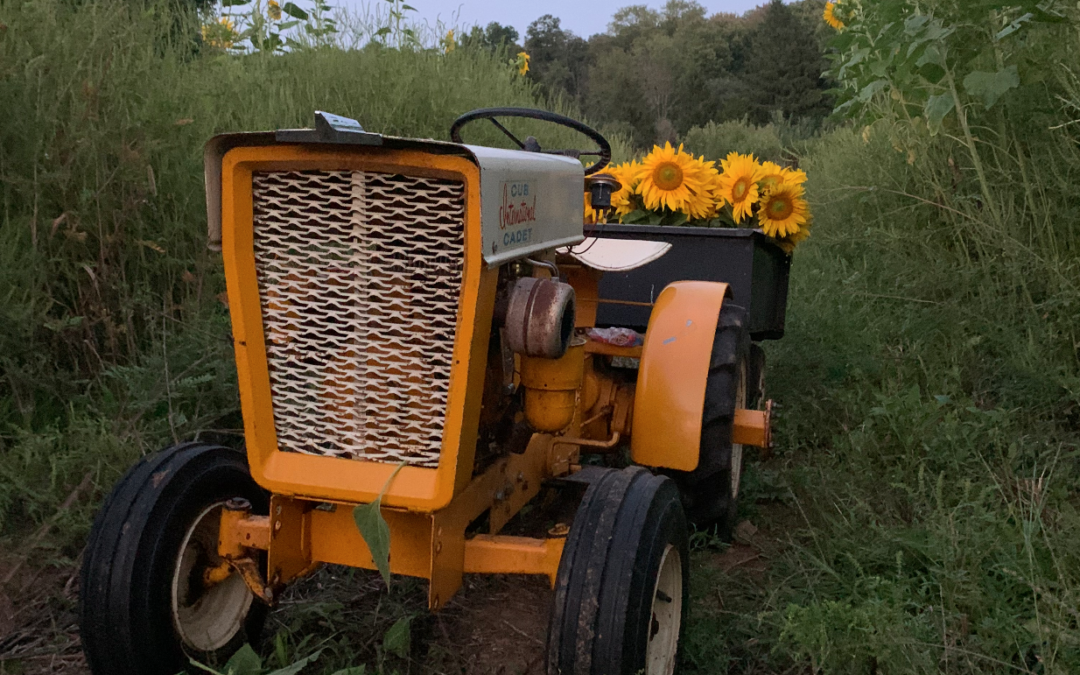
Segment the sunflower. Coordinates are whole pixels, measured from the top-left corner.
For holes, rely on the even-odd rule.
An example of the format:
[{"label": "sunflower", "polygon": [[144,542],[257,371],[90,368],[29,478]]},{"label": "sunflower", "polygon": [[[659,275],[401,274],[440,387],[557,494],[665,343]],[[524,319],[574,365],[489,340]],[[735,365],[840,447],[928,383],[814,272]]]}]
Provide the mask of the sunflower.
[{"label": "sunflower", "polygon": [[830,1],[826,3],[823,15],[824,20],[832,27],[838,31],[842,31],[845,27],[845,24],[836,16],[835,11],[838,3]]},{"label": "sunflower", "polygon": [[518,68],[518,72],[520,76],[524,76],[530,69],[529,63],[531,58],[527,52],[522,51],[517,54],[516,68]]},{"label": "sunflower", "polygon": [[692,220],[709,220],[716,217],[719,209],[725,202],[721,193],[720,174],[714,162],[705,160],[702,156],[693,161],[699,178],[704,183],[704,190],[699,196],[700,198],[687,203],[685,210],[686,215]]},{"label": "sunflower", "polygon": [[782,184],[791,183],[799,185],[805,183],[806,179],[805,171],[783,167],[773,162],[766,161],[761,164],[761,169],[757,181],[763,190],[771,189]]},{"label": "sunflower", "polygon": [[282,13],[281,8],[277,0],[268,0],[267,14],[270,19],[274,21],[280,21],[282,17]]},{"label": "sunflower", "polygon": [[758,180],[760,187],[767,190],[777,186],[785,182],[785,168],[773,162],[766,161],[761,164]]},{"label": "sunflower", "polygon": [[683,151],[682,145],[676,150],[668,141],[664,147],[656,146],[642,162],[638,175],[640,183],[636,191],[642,196],[646,209],[656,210],[662,207],[674,211],[683,210],[688,213],[703,210],[710,206],[711,199],[708,188],[707,176],[703,175],[702,166],[689,154]]},{"label": "sunflower", "polygon": [[778,240],[777,243],[784,251],[790,255],[796,246],[809,237],[811,233],[812,217],[808,217],[806,223],[799,228],[796,232]]},{"label": "sunflower", "polygon": [[734,222],[739,225],[743,218],[752,216],[752,209],[759,199],[759,189],[756,183],[759,179],[760,167],[752,155],[741,155],[733,151],[722,163],[722,172],[720,176],[720,196],[728,203],[732,205]]},{"label": "sunflower", "polygon": [[767,191],[762,199],[762,206],[758,214],[759,224],[766,235],[779,239],[794,235],[799,232],[801,226],[806,224],[809,216],[807,203],[804,198],[804,191],[803,186],[787,183]]},{"label": "sunflower", "polygon": [[636,161],[631,161],[611,168],[607,171],[620,183],[620,189],[612,194],[611,201],[615,213],[621,218],[637,209],[633,199],[638,183],[637,176],[642,166]]}]

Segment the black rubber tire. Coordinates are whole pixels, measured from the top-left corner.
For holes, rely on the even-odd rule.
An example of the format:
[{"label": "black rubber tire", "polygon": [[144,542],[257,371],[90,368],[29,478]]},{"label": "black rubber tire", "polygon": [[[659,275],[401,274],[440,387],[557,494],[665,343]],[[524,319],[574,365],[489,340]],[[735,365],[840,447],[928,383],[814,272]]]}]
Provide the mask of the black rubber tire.
[{"label": "black rubber tire", "polygon": [[619,471],[612,470],[590,485],[575,515],[558,570],[547,647],[547,674],[552,675],[635,675],[646,672],[646,656],[653,624],[652,607],[661,560],[670,543],[680,554],[682,586],[680,628],[685,627],[689,585],[689,550],[687,526],[677,488],[671,480],[635,466]]},{"label": "black rubber tire", "polygon": [[732,495],[732,432],[740,381],[748,378],[750,343],[746,310],[726,300],[721,308],[711,355],[702,422],[699,463],[696,469],[690,472],[671,472],[683,497],[684,505],[689,521],[701,530],[716,526],[717,535],[726,542],[732,539],[737,516],[737,495]]},{"label": "black rubber tire", "polygon": [[172,578],[182,542],[192,524],[207,507],[236,496],[250,500],[256,513],[268,514],[269,496],[252,480],[243,453],[226,447],[185,442],[143,459],[129,470],[115,486],[95,518],[88,541],[80,574],[80,635],[89,668],[94,675],[174,675],[189,666],[189,656],[208,664],[220,664],[247,641],[257,639],[268,610],[260,601],[254,601],[241,629],[226,646],[211,653],[201,653],[183,645],[172,623]]}]

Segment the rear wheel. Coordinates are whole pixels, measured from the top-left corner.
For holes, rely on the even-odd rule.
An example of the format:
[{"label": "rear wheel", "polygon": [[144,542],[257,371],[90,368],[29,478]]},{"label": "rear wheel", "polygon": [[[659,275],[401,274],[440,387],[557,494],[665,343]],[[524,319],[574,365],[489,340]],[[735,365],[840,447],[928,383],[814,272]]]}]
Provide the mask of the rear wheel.
[{"label": "rear wheel", "polygon": [[222,565],[217,550],[220,513],[227,499],[247,498],[256,513],[268,514],[268,498],[249,475],[243,453],[217,446],[191,443],[175,446],[134,466],[116,485],[94,521],[81,570],[80,631],[88,665],[95,675],[173,675],[187,667],[190,657],[207,664],[220,663],[260,631],[267,610],[236,572],[217,580],[205,573]]},{"label": "rear wheel", "polygon": [[607,473],[590,486],[576,514],[557,575],[547,654],[548,675],[671,675],[675,667],[679,641],[688,605],[688,542],[687,527],[677,489],[671,480],[636,467]]},{"label": "rear wheel", "polygon": [[692,471],[672,473],[683,497],[688,519],[699,528],[716,527],[718,535],[726,541],[732,538],[737,516],[737,502],[741,480],[743,445],[731,443],[735,410],[748,407],[755,396],[749,357],[750,343],[745,309],[727,301],[722,304],[711,355],[703,414],[698,468]]}]

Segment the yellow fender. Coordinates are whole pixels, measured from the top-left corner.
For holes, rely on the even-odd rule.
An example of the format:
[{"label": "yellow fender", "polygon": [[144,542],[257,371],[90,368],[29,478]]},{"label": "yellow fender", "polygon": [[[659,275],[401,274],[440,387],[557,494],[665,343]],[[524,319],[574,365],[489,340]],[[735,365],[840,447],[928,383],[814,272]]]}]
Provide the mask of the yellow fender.
[{"label": "yellow fender", "polygon": [[721,307],[729,292],[728,284],[697,281],[677,281],[665,287],[654,304],[644,342],[636,388],[631,437],[631,454],[634,462],[649,467],[691,471],[697,467],[699,460],[701,427],[710,359]]}]

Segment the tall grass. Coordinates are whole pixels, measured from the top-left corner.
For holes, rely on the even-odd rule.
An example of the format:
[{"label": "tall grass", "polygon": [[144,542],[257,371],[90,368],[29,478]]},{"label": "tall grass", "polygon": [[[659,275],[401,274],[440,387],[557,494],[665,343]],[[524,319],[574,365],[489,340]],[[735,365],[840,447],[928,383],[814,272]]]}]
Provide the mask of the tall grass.
[{"label": "tall grass", "polygon": [[762,580],[705,569],[687,656],[697,671],[781,671],[801,667],[820,673],[1080,673],[1080,501],[1080,356],[1075,317],[1080,304],[1080,203],[1076,73],[1078,48],[1075,17],[1069,23],[1044,25],[1028,33],[1023,49],[1039,54],[1046,77],[989,112],[967,101],[968,138],[955,117],[935,136],[921,119],[905,116],[891,103],[905,92],[873,102],[868,120],[786,148],[810,177],[808,189],[816,219],[813,237],[795,253],[787,336],[769,347],[771,395],[782,403],[779,422],[780,458],[750,476],[760,498],[780,503],[766,512],[786,516],[780,523],[757,522],[778,537]]},{"label": "tall grass", "polygon": [[[806,173],[817,225],[794,259],[787,337],[769,345],[769,394],[780,402],[778,458],[747,470],[745,512],[775,539],[762,572],[749,576],[713,567],[711,554],[699,556],[685,657],[688,672],[961,673],[1080,673],[1080,524],[1076,488],[1080,466],[1080,339],[1074,318],[1080,306],[1080,144],[1080,46],[1073,18],[1031,34],[1029,47],[1049,64],[1041,88],[973,120],[973,143],[948,123],[938,136],[879,101],[875,121],[805,140],[797,129],[720,123],[693,132],[690,150],[715,157],[735,149],[797,160]],[[99,496],[134,457],[176,438],[231,434],[239,425],[219,259],[206,251],[200,145],[215,132],[305,126],[316,108],[345,114],[382,133],[442,138],[455,116],[471,108],[500,105],[553,107],[498,56],[464,50],[390,49],[361,38],[351,49],[301,50],[280,56],[215,54],[199,48],[193,18],[129,3],[0,0],[0,183],[0,536],[11,540],[57,517],[57,506],[89,474]],[[83,499],[61,514],[48,552],[58,561],[75,557],[95,499]],[[502,142],[482,129],[470,140]]]},{"label": "tall grass", "polygon": [[[41,522],[90,469],[102,463],[96,484],[104,489],[132,458],[172,439],[239,428],[227,315],[218,295],[224,291],[219,258],[206,250],[201,148],[206,139],[219,132],[310,126],[314,109],[356,117],[369,131],[443,140],[453,119],[469,109],[498,105],[549,107],[572,114],[561,102],[541,100],[532,85],[499,56],[472,50],[394,49],[371,43],[359,49],[296,50],[288,54],[235,56],[200,47],[197,18],[163,4],[0,0],[0,199],[0,476],[0,534]],[[574,137],[555,128],[522,127],[552,146],[573,147]],[[509,142],[483,127],[466,138],[491,144]]]}]

